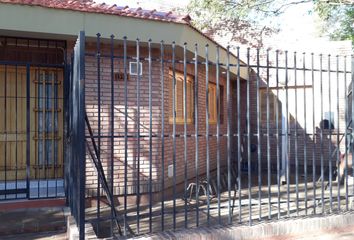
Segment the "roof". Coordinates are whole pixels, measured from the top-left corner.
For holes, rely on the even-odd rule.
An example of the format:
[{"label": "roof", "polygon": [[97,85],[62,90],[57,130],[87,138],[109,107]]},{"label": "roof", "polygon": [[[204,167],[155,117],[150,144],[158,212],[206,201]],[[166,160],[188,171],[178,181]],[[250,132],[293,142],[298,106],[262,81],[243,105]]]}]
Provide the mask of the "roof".
[{"label": "roof", "polygon": [[147,10],[140,8],[130,8],[127,6],[117,6],[116,4],[110,5],[103,3],[97,3],[92,0],[50,0],[52,1],[44,0],[0,0],[0,3],[4,3],[22,5],[35,6],[39,6],[47,8],[60,9],[70,10],[84,12],[98,13],[129,17],[152,20],[168,22],[180,23],[189,25],[191,19],[188,14],[184,16],[173,13],[171,11],[165,12],[155,10]]},{"label": "roof", "polygon": [[[164,40],[165,44],[174,42],[181,47],[186,43],[197,43],[202,46],[220,46],[220,58],[226,63],[227,53],[227,49],[221,45],[216,41],[193,26],[189,15],[182,16],[174,13],[154,10],[144,10],[141,8],[130,8],[126,6],[109,5],[102,3],[97,3],[91,0],[0,0],[0,32],[5,31],[9,35],[25,32],[33,35],[38,38],[38,34],[43,38],[57,37],[62,36],[77,36],[78,31],[85,30],[86,37],[95,39],[98,29],[102,35],[108,37],[118,29],[125,29],[124,35],[130,37],[129,40],[142,39],[150,39],[154,36],[153,43],[160,43],[160,40]],[[216,61],[217,47],[211,47],[209,50],[209,59],[211,62]],[[241,77],[245,77],[248,71],[241,69]],[[146,21],[146,24],[141,24],[140,21],[127,21],[131,19]],[[194,44],[189,44],[187,48],[192,52]],[[28,7],[33,7],[33,11],[27,15]],[[204,57],[205,52],[199,51],[199,56]],[[232,59],[238,58],[231,52]],[[46,21],[51,17],[56,21]],[[173,27],[168,23],[172,23],[176,26]],[[59,11],[49,11],[53,9]]]}]

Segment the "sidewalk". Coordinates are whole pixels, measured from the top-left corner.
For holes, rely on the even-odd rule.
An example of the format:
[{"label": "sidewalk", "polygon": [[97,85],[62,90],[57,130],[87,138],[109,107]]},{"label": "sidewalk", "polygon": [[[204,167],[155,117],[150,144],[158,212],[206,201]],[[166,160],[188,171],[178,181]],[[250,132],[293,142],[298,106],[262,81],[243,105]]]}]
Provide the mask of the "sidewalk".
[{"label": "sidewalk", "polygon": [[279,236],[258,239],[261,240],[354,240],[354,225],[350,226],[349,226],[341,228],[336,228],[320,231],[315,232],[310,234],[295,235]]}]

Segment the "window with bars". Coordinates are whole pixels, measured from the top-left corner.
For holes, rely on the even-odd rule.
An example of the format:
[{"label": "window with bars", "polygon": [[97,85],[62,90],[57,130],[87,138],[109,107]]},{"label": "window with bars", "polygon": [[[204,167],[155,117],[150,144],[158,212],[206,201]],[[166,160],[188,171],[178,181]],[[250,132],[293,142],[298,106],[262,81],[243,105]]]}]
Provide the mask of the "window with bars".
[{"label": "window with bars", "polygon": [[49,165],[53,164],[57,162],[58,142],[57,144],[58,136],[58,114],[59,110],[58,105],[58,86],[57,73],[54,71],[37,71],[36,75],[39,77],[39,81],[35,81],[37,85],[37,105],[36,109],[34,109],[37,113],[38,135],[37,139],[38,145],[38,163],[41,165]]},{"label": "window with bars", "polygon": [[[169,75],[169,87],[170,91],[169,98],[169,121],[172,125],[174,119],[173,118],[173,90],[175,94],[175,104],[176,120],[176,124],[184,124],[184,91],[183,93],[184,85],[184,72],[175,71],[175,86],[173,86],[173,72],[174,71],[170,70]],[[186,81],[186,91],[187,113],[186,120],[187,124],[193,123],[194,113],[194,91],[193,76],[187,74]]]}]

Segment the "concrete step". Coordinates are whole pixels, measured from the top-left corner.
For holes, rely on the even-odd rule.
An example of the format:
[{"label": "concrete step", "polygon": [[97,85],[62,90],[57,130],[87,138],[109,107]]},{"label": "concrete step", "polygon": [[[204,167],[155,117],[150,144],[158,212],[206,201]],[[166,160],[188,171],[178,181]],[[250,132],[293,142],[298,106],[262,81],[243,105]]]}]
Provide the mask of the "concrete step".
[{"label": "concrete step", "polygon": [[67,211],[65,207],[47,207],[43,208],[28,208],[13,210],[0,210],[0,236],[5,236],[19,234],[41,233],[52,232],[66,232],[66,220],[65,215]]}]

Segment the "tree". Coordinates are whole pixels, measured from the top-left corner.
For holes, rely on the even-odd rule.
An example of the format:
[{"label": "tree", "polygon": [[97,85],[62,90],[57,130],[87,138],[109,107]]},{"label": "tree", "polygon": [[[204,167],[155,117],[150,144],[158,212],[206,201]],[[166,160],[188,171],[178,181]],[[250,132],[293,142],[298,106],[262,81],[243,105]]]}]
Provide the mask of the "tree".
[{"label": "tree", "polygon": [[187,7],[187,13],[191,16],[193,25],[205,33],[213,37],[229,37],[229,41],[235,41],[253,47],[262,47],[264,38],[273,34],[279,31],[278,26],[274,18],[278,16],[288,9],[295,5],[306,3],[313,2],[314,9],[319,15],[323,22],[323,34],[327,34],[334,39],[349,39],[353,40],[353,25],[352,27],[354,13],[352,0],[192,0]]},{"label": "tree", "polygon": [[[187,7],[187,12],[191,17],[193,21],[192,24],[199,29],[208,35],[213,37],[217,36],[222,37],[228,35],[231,41],[236,41],[242,44],[259,47],[262,46],[263,38],[277,31],[276,27],[272,25],[267,18],[268,14],[265,8],[266,4],[260,2],[266,2],[266,0],[243,0],[238,2],[230,0],[192,0]],[[264,24],[266,20],[268,23]]]},{"label": "tree", "polygon": [[315,10],[318,14],[322,20],[322,34],[327,35],[334,40],[351,40],[354,44],[354,3],[349,1],[341,0],[343,1],[338,0],[336,1],[318,1],[315,6]]}]

